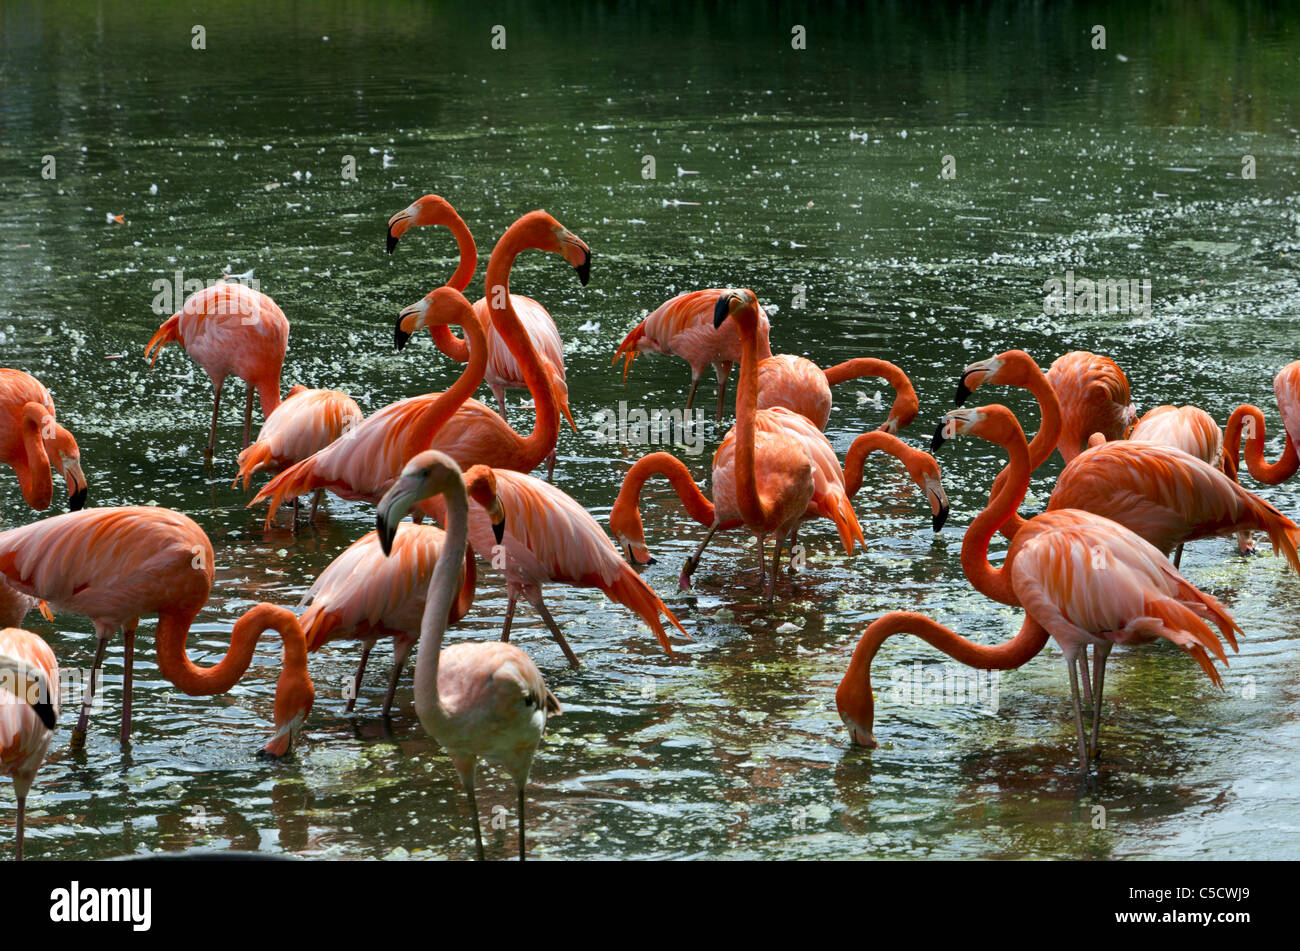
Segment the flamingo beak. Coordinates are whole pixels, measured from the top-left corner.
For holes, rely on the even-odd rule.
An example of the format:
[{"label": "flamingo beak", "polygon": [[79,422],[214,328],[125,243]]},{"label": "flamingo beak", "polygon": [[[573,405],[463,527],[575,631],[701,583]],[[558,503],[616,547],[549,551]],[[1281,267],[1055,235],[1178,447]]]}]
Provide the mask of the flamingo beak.
[{"label": "flamingo beak", "polygon": [[385,556],[391,555],[393,541],[402,518],[410,511],[417,499],[420,479],[415,475],[403,474],[388,490],[378,504],[376,515],[376,532]]},{"label": "flamingo beak", "polygon": [[938,425],[932,437],[930,448],[931,455],[937,452],[946,440],[945,431],[948,425],[948,421],[945,416]]},{"label": "flamingo beak", "polygon": [[413,333],[420,328],[416,322],[421,311],[421,305],[425,302],[421,301],[404,309],[400,312],[398,320],[395,326],[394,337],[395,348],[399,351],[403,350]]},{"label": "flamingo beak", "polygon": [[406,211],[402,211],[393,216],[388,223],[387,238],[387,254],[392,255],[394,252],[402,235],[406,229],[405,227],[397,228],[397,226],[410,220],[410,214]]},{"label": "flamingo beak", "polygon": [[720,327],[730,313],[733,302],[735,299],[733,295],[729,293],[725,293],[719,296],[714,308],[713,325],[715,329]]},{"label": "flamingo beak", "polygon": [[586,286],[589,282],[590,278],[590,263],[591,257],[589,248],[583,248],[584,256],[583,261],[579,264],[574,266],[582,286]]},{"label": "flamingo beak", "polygon": [[50,683],[43,671],[21,659],[0,654],[0,682],[13,697],[26,700],[46,728],[51,730],[55,728],[56,717],[50,694]]},{"label": "flamingo beak", "polygon": [[503,541],[505,530],[505,511],[499,498],[495,498],[492,503],[488,511],[496,544],[500,545]]},{"label": "flamingo beak", "polygon": [[927,485],[927,493],[930,497],[933,514],[933,530],[936,534],[941,531],[948,517],[950,508],[948,500],[942,486],[936,482]]}]

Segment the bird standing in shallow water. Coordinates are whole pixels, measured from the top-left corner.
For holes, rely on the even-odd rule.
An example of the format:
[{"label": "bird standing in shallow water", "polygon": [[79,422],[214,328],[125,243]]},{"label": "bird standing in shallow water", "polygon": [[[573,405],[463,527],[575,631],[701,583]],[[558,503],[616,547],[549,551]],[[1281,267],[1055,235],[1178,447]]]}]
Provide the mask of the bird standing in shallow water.
[{"label": "bird standing in shallow water", "polygon": [[12,777],[17,801],[16,834],[16,859],[23,859],[24,830],[26,798],[52,737],[60,706],[58,665],[50,648],[39,636],[18,628],[0,628],[0,774]]}]

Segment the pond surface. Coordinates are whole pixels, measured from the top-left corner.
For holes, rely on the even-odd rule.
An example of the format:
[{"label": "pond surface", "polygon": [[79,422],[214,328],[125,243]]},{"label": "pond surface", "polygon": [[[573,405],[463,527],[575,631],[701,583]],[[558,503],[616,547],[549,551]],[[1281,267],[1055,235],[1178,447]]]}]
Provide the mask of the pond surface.
[{"label": "pond surface", "polygon": [[[155,280],[253,271],[293,326],[283,382],[345,389],[368,413],[395,399],[448,386],[460,370],[421,338],[399,355],[391,347],[395,314],[452,274],[455,249],[445,232],[413,231],[391,259],[383,253],[386,218],[428,191],[448,197],[476,235],[482,258],[518,214],[545,207],[593,248],[590,286],[547,255],[521,257],[511,287],[546,304],[564,337],[571,402],[583,433],[561,430],[555,481],[605,523],[624,470],[646,449],[595,440],[599,411],[680,406],[689,376],[681,360],[637,360],[624,387],[610,357],[625,333],[660,301],[697,286],[748,285],[770,306],[773,351],[805,354],[824,367],[861,354],[889,358],[911,374],[923,410],[905,437],[925,446],[965,364],[1019,346],[1046,363],[1074,348],[1109,354],[1127,371],[1138,408],[1193,402],[1222,420],[1243,400],[1265,407],[1271,458],[1282,450],[1271,376],[1299,354],[1300,182],[1300,18],[1267,6],[1209,2],[1161,11],[1019,3],[914,13],[906,2],[814,18],[791,7],[742,12],[607,3],[587,13],[519,4],[490,15],[459,4],[319,3],[271,16],[260,3],[232,2],[201,15],[160,2],[120,7],[53,1],[0,9],[0,342],[4,363],[41,377],[80,443],[93,505],[161,504],[189,514],[210,534],[219,564],[211,601],[190,635],[191,657],[210,664],[224,653],[234,620],[257,600],[295,606],[319,571],[374,523],[372,507],[333,500],[310,532],[266,531],[233,481],[243,401],[237,382],[227,388],[213,467],[201,459],[212,402],[207,377],[175,347],[149,372],[142,349],[157,325]],[[1188,546],[1184,574],[1228,605],[1247,634],[1219,691],[1170,644],[1116,650],[1109,663],[1100,767],[1092,780],[1077,777],[1065,664],[1053,644],[979,702],[904,705],[891,698],[891,677],[955,670],[919,639],[892,638],[876,661],[879,750],[852,750],[834,708],[834,691],[864,625],[889,609],[920,610],[983,644],[1005,641],[1021,616],[974,593],[958,568],[960,541],[1003,458],[991,445],[963,439],[940,454],[953,512],[942,534],[899,467],[875,460],[855,505],[870,547],[846,558],[827,522],[806,526],[807,569],[770,610],[760,601],[751,540],[719,537],[685,594],[675,576],[701,534],[663,482],[650,485],[642,506],[655,563],[644,574],[694,636],[672,663],[633,616],[592,591],[552,587],[547,600],[585,666],[573,671],[526,606],[514,627],[563,704],[532,772],[529,851],[538,858],[1085,857],[1296,858],[1300,852],[1300,583],[1277,558],[1240,559],[1226,538]],[[379,718],[389,653],[377,649],[354,716],[343,711],[358,646],[337,643],[310,659],[319,698],[295,757],[273,764],[252,757],[268,733],[279,652],[269,638],[243,681],[225,697],[186,698],[158,675],[147,621],[136,657],[134,746],[120,750],[121,638],[108,649],[106,693],[83,756],[68,750],[69,710],[29,802],[28,856],[69,859],[207,846],[323,857],[472,857],[467,808],[450,763],[414,720],[408,672],[391,726]],[[1044,316],[1044,283],[1071,271],[1084,278],[1151,280],[1149,313]],[[865,380],[838,389],[827,434],[839,452],[882,420],[891,395]],[[88,667],[94,642],[85,618],[28,618],[66,667]],[[506,604],[499,574],[483,570],[477,604],[449,640],[495,638]],[[485,818],[515,803],[507,777],[485,769],[478,797]],[[4,526],[33,519],[7,470],[0,486]],[[489,857],[510,857],[516,846],[514,821],[485,830]],[[988,396],[1038,423],[1029,394],[998,388]],[[1300,514],[1300,485],[1260,489],[1283,512]],[[687,462],[701,482],[727,420]],[[1036,475],[1027,511],[1044,505],[1060,462]],[[526,431],[530,412],[512,390],[509,417]],[[807,50],[791,49],[792,24],[807,26]],[[493,25],[506,26],[507,49],[491,49]],[[1093,24],[1106,26],[1106,49],[1093,49]]]}]

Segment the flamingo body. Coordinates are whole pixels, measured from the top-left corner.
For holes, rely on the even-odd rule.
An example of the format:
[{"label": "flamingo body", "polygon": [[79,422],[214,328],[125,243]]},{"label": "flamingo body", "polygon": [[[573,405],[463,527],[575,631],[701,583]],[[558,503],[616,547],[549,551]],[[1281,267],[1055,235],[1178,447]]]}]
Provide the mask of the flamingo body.
[{"label": "flamingo body", "polygon": [[[16,858],[23,858],[23,843],[25,800],[53,736],[53,731],[29,701],[33,699],[50,704],[53,718],[57,719],[60,704],[58,664],[52,650],[42,638],[22,629],[7,627],[0,629],[0,667],[6,668],[0,680],[0,776],[10,776],[18,803],[16,839]],[[14,661],[41,674],[46,682],[42,685],[25,684],[27,692],[36,691],[37,697],[15,696],[7,687],[17,686],[12,679]],[[47,690],[50,696],[40,697],[41,690]]]},{"label": "flamingo body", "polygon": [[246,488],[253,474],[259,471],[275,474],[294,464],[310,457],[362,422],[363,415],[357,404],[347,394],[331,389],[310,389],[296,385],[262,426],[256,440],[239,454],[239,476],[244,479]]},{"label": "flamingo body", "polygon": [[1090,436],[1100,431],[1108,441],[1122,439],[1137,417],[1131,401],[1127,378],[1117,364],[1109,358],[1085,351],[1073,351],[1060,356],[1053,362],[1046,375],[1060,402],[1062,418],[1058,449],[1067,463],[1086,447]]},{"label": "flamingo body", "polygon": [[806,358],[789,354],[778,354],[759,361],[758,369],[758,410],[785,407],[807,418],[820,430],[824,430],[829,418],[832,405],[832,395],[825,373],[814,363]]}]

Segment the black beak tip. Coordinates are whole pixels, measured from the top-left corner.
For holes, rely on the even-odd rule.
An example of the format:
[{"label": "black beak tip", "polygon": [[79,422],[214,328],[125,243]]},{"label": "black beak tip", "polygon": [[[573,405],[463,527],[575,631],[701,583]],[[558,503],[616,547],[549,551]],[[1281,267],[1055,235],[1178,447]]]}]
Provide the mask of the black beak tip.
[{"label": "black beak tip", "polygon": [[403,350],[412,335],[402,330],[400,322],[395,326],[394,340],[395,346],[398,351]]},{"label": "black beak tip", "polygon": [[31,705],[44,726],[51,731],[55,728],[56,721],[54,709],[51,703],[47,701],[42,701]]},{"label": "black beak tip", "polygon": [[387,234],[387,243],[386,250],[388,255],[392,255],[396,248],[400,239],[396,236],[390,230]]},{"label": "black beak tip", "polygon": [[715,304],[713,319],[713,325],[715,329],[719,328],[728,316],[730,308],[730,295],[722,294]]},{"label": "black beak tip", "polygon": [[88,491],[88,487],[82,487],[72,494],[69,499],[69,511],[79,511],[84,507],[87,497]]},{"label": "black beak tip", "polygon": [[505,527],[504,521],[491,524],[495,540],[498,545],[502,543],[504,537]]},{"label": "black beak tip", "polygon": [[955,405],[959,407],[964,405],[965,402],[970,395],[972,391],[966,387],[964,376],[958,383],[954,399]]},{"label": "black beak tip", "polygon": [[949,511],[949,506],[943,506],[933,517],[933,530],[936,534],[941,531],[948,517]]},{"label": "black beak tip", "polygon": [[392,545],[393,539],[395,535],[395,528],[391,532],[383,514],[376,514],[376,531],[382,551],[386,557],[391,555]]},{"label": "black beak tip", "polygon": [[944,434],[945,423],[941,421],[937,427],[932,437],[930,449],[931,454],[935,453],[943,444],[946,440]]},{"label": "black beak tip", "polygon": [[582,286],[587,286],[590,280],[591,258],[590,251],[586,250],[583,262],[575,267],[577,273]]}]

